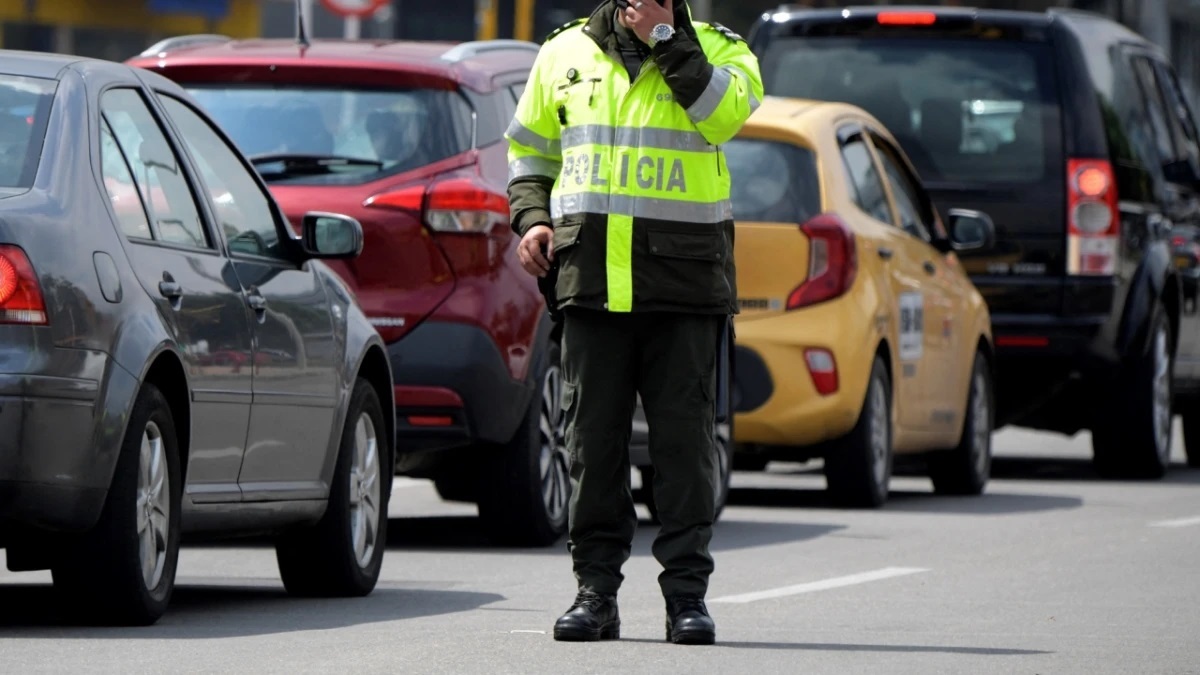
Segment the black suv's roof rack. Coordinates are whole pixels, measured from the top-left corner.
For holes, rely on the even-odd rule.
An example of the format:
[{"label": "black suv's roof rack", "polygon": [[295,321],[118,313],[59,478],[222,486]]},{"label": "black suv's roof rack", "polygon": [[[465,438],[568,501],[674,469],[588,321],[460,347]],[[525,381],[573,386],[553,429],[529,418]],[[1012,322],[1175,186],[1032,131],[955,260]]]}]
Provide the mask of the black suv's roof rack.
[{"label": "black suv's roof rack", "polygon": [[541,48],[535,43],[523,40],[507,39],[494,39],[492,40],[480,40],[464,42],[449,49],[440,57],[443,61],[454,62],[459,62],[486,52],[518,49],[536,53]]},{"label": "black suv's roof rack", "polygon": [[143,51],[139,56],[145,57],[159,55],[177,49],[205,44],[218,44],[232,41],[231,37],[215,34],[194,34],[171,37],[161,40]]}]

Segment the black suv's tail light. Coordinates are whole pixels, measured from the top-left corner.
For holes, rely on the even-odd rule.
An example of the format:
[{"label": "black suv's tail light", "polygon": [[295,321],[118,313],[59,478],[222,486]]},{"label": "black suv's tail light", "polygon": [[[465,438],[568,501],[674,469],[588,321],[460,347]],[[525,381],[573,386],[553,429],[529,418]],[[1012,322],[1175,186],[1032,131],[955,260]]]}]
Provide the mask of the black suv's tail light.
[{"label": "black suv's tail light", "polygon": [[1067,168],[1068,216],[1068,272],[1073,275],[1090,276],[1107,276],[1115,274],[1120,238],[1120,225],[1117,190],[1112,165],[1108,160],[1086,159],[1070,159]]}]

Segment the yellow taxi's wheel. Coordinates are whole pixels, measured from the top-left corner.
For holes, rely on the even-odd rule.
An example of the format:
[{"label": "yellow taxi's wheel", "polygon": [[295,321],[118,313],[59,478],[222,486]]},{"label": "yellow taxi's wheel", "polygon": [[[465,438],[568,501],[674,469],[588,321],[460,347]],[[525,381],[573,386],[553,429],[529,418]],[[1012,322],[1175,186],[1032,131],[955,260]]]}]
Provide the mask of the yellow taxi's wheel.
[{"label": "yellow taxi's wheel", "polygon": [[928,460],[929,473],[936,494],[977,495],[982,493],[990,477],[991,457],[991,439],[994,421],[992,379],[987,361],[982,354],[976,353],[966,406],[965,421],[959,445],[952,450],[931,454]]},{"label": "yellow taxi's wheel", "polygon": [[827,488],[831,499],[840,506],[863,508],[877,508],[885,502],[888,496],[892,465],[892,399],[889,373],[882,359],[877,355],[873,364],[865,398],[857,423],[850,433],[834,443],[824,459]]}]

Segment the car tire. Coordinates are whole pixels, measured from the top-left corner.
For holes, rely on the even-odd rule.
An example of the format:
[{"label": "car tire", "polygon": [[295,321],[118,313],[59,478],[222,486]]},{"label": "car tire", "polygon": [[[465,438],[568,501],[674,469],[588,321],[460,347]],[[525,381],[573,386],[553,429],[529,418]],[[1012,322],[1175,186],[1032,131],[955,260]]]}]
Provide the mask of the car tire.
[{"label": "car tire", "polygon": [[315,525],[289,530],[276,542],[276,557],[283,584],[290,594],[303,597],[362,597],[372,592],[379,578],[387,542],[388,509],[392,484],[393,452],[378,395],[366,380],[360,377],[356,381],[350,400],[342,433],[326,510]]},{"label": "car tire", "polygon": [[481,492],[478,507],[480,521],[497,544],[522,547],[547,547],[558,541],[567,532],[570,492],[570,462],[565,439],[565,413],[562,403],[562,382],[559,345],[552,340],[542,352],[542,357],[538,362],[535,381],[541,385],[530,401],[524,419],[511,441],[491,454],[487,463],[486,484]]},{"label": "car tire", "polygon": [[951,450],[931,454],[928,458],[929,473],[935,493],[949,495],[982,495],[990,476],[992,453],[992,434],[994,427],[994,394],[990,367],[984,354],[976,352],[966,404],[963,430],[958,446]]},{"label": "car tire", "polygon": [[1168,320],[1162,306],[1157,305],[1149,325],[1147,349],[1142,353],[1132,355],[1111,394],[1110,404],[1093,430],[1093,466],[1101,476],[1108,479],[1157,479],[1163,477],[1168,469],[1171,451],[1172,427],[1172,349]]},{"label": "car tire", "polygon": [[844,437],[835,441],[824,459],[824,469],[829,497],[836,505],[853,508],[878,508],[887,500],[893,462],[892,399],[890,378],[882,357],[875,356],[861,412],[853,429]]},{"label": "car tire", "polygon": [[109,491],[98,522],[91,530],[66,545],[62,558],[51,568],[54,585],[68,603],[88,619],[107,624],[138,626],[153,625],[165,613],[174,590],[180,543],[181,484],[178,438],[169,404],[156,386],[145,382],[138,393],[123,440]]},{"label": "car tire", "polygon": [[[718,423],[714,426],[715,446],[717,453],[716,462],[718,470],[718,475],[715,496],[715,510],[713,523],[718,521],[727,503],[731,488],[732,460],[732,423]],[[654,471],[653,466],[639,467],[641,482],[638,499],[644,503],[649,512],[651,523],[661,524],[653,491]]]}]

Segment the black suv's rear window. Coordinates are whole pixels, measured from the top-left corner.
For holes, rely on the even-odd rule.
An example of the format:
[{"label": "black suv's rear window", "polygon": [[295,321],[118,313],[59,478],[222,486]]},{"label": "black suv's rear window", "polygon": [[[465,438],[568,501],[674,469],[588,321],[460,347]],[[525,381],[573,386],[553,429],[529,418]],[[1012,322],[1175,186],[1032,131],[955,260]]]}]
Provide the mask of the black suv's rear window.
[{"label": "black suv's rear window", "polygon": [[898,139],[923,179],[959,183],[1035,183],[1055,174],[1061,143],[1049,45],[1035,42],[914,38],[828,37],[814,38],[780,37],[771,41],[761,59],[766,94],[845,102],[858,105],[877,117]]},{"label": "black suv's rear window", "polygon": [[204,85],[188,85],[188,90],[250,159],[284,155],[351,160],[340,162],[284,162],[255,161],[267,181],[310,184],[355,184],[414,169],[452,156],[470,149],[472,129],[471,109],[455,91],[432,89],[387,90],[279,85]]},{"label": "black suv's rear window", "polygon": [[0,74],[0,188],[28,189],[32,185],[39,162],[52,101],[57,88],[57,80],[5,74]]},{"label": "black suv's rear window", "polygon": [[749,222],[771,222],[802,223],[818,213],[820,208],[820,196],[815,157],[809,150],[790,144],[772,141],[738,138],[728,142],[723,148],[731,182],[731,202],[735,220]]}]

